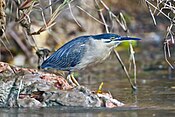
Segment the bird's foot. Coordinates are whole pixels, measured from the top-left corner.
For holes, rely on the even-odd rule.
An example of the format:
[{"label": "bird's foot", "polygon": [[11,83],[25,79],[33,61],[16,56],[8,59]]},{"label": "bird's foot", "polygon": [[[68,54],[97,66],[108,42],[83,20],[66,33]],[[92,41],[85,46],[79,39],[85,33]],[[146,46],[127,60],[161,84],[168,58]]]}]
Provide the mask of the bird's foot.
[{"label": "bird's foot", "polygon": [[67,80],[70,85],[74,87],[79,86],[80,86],[76,79],[74,78],[73,74],[69,74],[67,77]]},{"label": "bird's foot", "polygon": [[102,92],[102,88],[104,83],[102,81],[97,91],[96,92],[97,94],[101,94]]}]

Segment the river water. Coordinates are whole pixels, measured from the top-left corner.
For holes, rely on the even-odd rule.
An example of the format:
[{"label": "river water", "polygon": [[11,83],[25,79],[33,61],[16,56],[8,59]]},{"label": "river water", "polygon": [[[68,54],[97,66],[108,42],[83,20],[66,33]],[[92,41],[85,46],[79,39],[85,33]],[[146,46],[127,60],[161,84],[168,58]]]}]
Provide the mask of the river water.
[{"label": "river water", "polygon": [[[105,108],[94,108],[72,107],[63,107],[41,108],[0,108],[0,117],[61,117],[59,116],[68,117],[174,117],[175,115],[175,75],[173,69],[170,75],[168,71],[168,66],[164,69],[158,69],[150,67],[145,70],[139,65],[144,63],[136,62],[140,64],[137,66],[138,70],[137,71],[137,83],[138,89],[136,92],[132,92],[130,86],[126,77],[124,73],[120,67],[114,67],[119,64],[112,63],[114,58],[108,60],[102,64],[93,67],[89,70],[82,72],[80,76],[79,83],[82,85],[84,85],[93,90],[97,90],[101,82],[104,82],[103,91],[109,91],[113,96],[113,97],[126,104],[124,105],[126,106],[109,109]],[[146,61],[141,61],[144,62]]]}]

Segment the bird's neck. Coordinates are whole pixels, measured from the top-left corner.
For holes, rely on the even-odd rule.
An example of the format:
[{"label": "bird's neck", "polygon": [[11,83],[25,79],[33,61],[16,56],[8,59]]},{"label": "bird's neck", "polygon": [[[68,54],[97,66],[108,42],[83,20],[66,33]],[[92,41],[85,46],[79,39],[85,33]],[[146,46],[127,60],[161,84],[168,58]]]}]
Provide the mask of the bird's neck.
[{"label": "bird's neck", "polygon": [[121,42],[116,42],[114,43],[112,42],[108,44],[105,45],[112,50],[113,49],[117,47],[120,43]]}]

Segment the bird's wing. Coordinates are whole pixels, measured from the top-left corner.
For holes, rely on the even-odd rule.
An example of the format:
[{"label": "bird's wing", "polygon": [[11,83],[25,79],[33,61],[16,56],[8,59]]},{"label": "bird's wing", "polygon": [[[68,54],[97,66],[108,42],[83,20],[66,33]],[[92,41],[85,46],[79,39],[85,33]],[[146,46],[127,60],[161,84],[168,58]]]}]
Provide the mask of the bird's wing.
[{"label": "bird's wing", "polygon": [[86,50],[85,41],[77,41],[73,43],[68,43],[63,46],[55,52],[46,60],[45,60],[41,66],[41,68],[55,68],[61,70],[69,70],[80,62],[82,57],[83,57],[85,50]]}]

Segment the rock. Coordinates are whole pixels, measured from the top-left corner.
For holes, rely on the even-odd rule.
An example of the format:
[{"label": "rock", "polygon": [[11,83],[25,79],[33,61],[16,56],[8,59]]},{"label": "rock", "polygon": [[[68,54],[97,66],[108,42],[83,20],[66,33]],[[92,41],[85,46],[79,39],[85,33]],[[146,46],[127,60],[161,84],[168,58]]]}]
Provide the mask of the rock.
[{"label": "rock", "polygon": [[118,103],[120,102],[114,99],[113,99],[111,95],[107,93],[97,94],[87,88],[83,86],[72,87],[63,77],[48,73],[38,71],[34,69],[20,68],[8,65],[7,63],[0,62],[0,80],[1,78],[0,87],[0,107],[41,107],[62,106],[72,106],[93,107],[106,107],[110,108],[119,106],[123,106],[123,103]]},{"label": "rock", "polygon": [[[54,92],[47,94],[49,93],[45,93],[45,98],[48,97],[45,101],[47,104],[47,105],[52,106],[58,105],[67,106],[75,106],[92,107],[100,107],[102,103],[98,97],[98,96],[94,94],[88,89],[84,87],[80,86],[81,87],[77,87],[69,91],[64,91],[60,90],[56,92],[52,93]],[[81,90],[82,88],[84,88],[82,89],[87,91],[83,92]],[[53,103],[54,102],[56,103]]]},{"label": "rock", "polygon": [[20,99],[18,99],[18,106],[21,107],[46,107],[46,105],[44,105],[39,101],[34,98],[32,98],[28,96],[27,97]]}]

